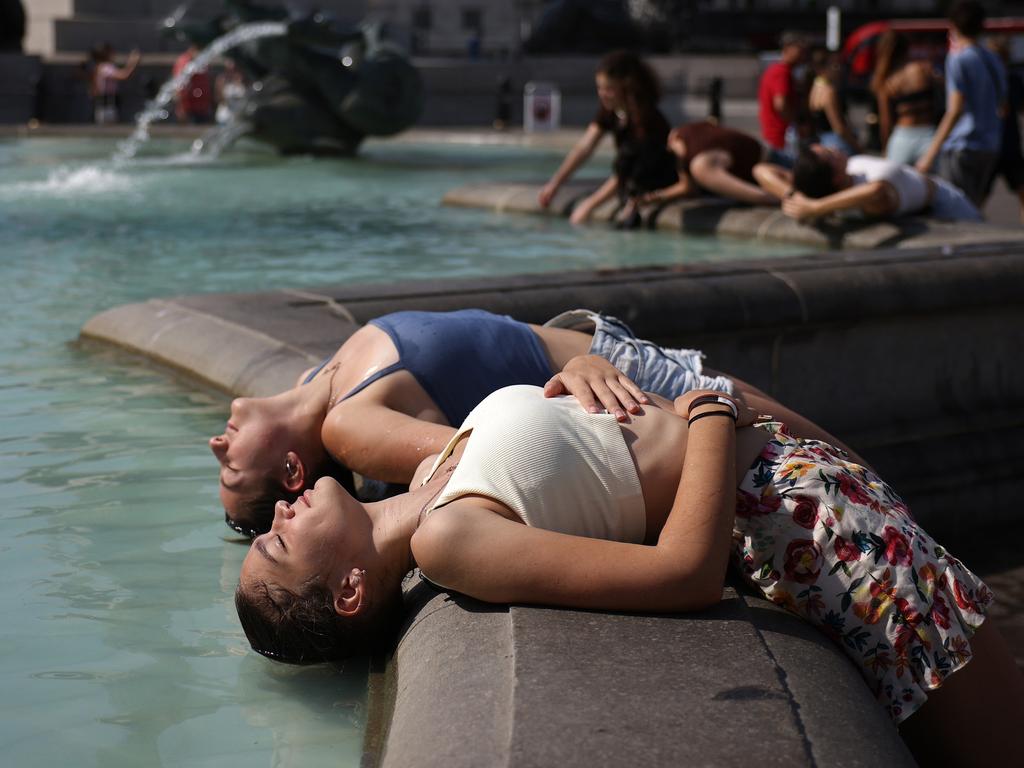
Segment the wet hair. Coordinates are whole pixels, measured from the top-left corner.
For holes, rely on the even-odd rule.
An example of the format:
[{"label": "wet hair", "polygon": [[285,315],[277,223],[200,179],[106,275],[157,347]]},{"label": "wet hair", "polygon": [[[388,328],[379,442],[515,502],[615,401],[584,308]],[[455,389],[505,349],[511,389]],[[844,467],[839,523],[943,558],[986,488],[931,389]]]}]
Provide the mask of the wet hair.
[{"label": "wet hair", "polygon": [[657,106],[661,96],[661,88],[660,83],[653,69],[636,54],[626,50],[616,50],[606,55],[598,65],[597,74],[603,74],[621,88],[626,105],[627,119],[639,138],[643,138],[650,129],[657,115]]},{"label": "wet hair", "polygon": [[[269,476],[262,479],[257,489],[239,499],[235,514],[226,516],[227,524],[235,530],[241,532],[251,531],[253,536],[269,530],[274,517],[274,507],[279,499],[293,504],[306,488],[293,493],[287,490],[281,482]],[[319,466],[310,468],[309,477],[313,480],[328,476],[334,478],[351,495],[355,494],[354,478],[351,471],[328,456]]]},{"label": "wet hair", "polygon": [[984,7],[976,0],[961,0],[952,6],[949,13],[949,19],[958,32],[963,36],[969,38],[976,38],[983,30],[985,15]]},{"label": "wet hair", "polygon": [[890,29],[883,33],[879,38],[876,50],[876,61],[870,84],[870,90],[877,94],[889,76],[906,61],[909,51],[909,39],[905,35]]},{"label": "wet hair", "polygon": [[340,661],[354,656],[369,655],[382,649],[392,641],[401,617],[401,590],[398,586],[390,591],[384,588],[380,599],[372,601],[355,617],[342,617],[335,611],[332,591],[314,578],[296,592],[262,581],[254,584],[247,590],[239,582],[234,599],[239,620],[253,650],[275,661],[297,665]]},{"label": "wet hair", "polygon": [[833,168],[831,164],[817,155],[809,147],[803,147],[800,152],[793,166],[793,185],[795,189],[808,197],[815,198],[822,198],[837,191],[833,178]]}]

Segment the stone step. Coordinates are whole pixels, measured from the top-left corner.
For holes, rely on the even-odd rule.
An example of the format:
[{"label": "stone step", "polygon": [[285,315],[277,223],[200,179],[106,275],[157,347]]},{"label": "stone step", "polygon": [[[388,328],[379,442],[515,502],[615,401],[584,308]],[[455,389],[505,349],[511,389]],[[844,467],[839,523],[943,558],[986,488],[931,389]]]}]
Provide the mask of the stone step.
[{"label": "stone step", "polygon": [[92,18],[58,19],[54,21],[55,48],[59,52],[80,52],[84,54],[101,44],[110,43],[115,50],[122,53],[137,48],[143,52],[183,51],[186,45],[162,33],[159,19],[135,17],[114,19]]},{"label": "stone step", "polygon": [[[73,11],[75,18],[83,17],[101,17],[127,19],[150,18],[159,19],[174,12],[177,8],[185,4],[184,0],[73,0]],[[191,13],[204,16],[212,16],[223,11],[224,5],[223,0],[192,0],[188,3]]]}]

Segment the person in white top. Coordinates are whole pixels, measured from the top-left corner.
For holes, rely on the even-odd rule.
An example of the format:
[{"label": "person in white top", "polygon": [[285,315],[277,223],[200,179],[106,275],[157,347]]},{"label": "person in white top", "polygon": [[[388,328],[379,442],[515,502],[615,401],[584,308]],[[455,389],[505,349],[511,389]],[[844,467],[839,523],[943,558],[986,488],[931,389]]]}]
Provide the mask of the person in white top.
[{"label": "person in white top", "polygon": [[138,50],[132,50],[124,67],[119,67],[113,62],[114,50],[108,42],[93,52],[95,64],[90,92],[94,100],[94,119],[97,124],[115,123],[119,120],[117,96],[120,83],[131,77],[141,58]]},{"label": "person in white top", "polygon": [[713,608],[721,599],[728,562],[760,593],[838,638],[858,631],[858,644],[841,643],[924,766],[937,751],[951,765],[984,765],[1004,754],[1006,737],[1024,720],[1024,683],[1001,637],[985,614],[993,598],[986,585],[918,526],[899,496],[875,474],[825,442],[797,438],[778,422],[755,423],[755,413],[735,397],[707,390],[690,392],[671,402],[655,395],[626,424],[607,413],[591,413],[569,398],[546,398],[540,387],[516,386],[497,390],[476,407],[437,459],[424,460],[409,492],[380,502],[360,503],[331,478],[322,478],[293,503],[278,501],[270,531],[256,538],[243,564],[234,603],[251,648],[277,662],[308,664],[383,650],[391,643],[402,616],[401,581],[416,566],[430,582],[486,602],[540,604],[580,609],[670,613]]},{"label": "person in white top", "polygon": [[782,201],[783,212],[798,220],[814,220],[833,213],[851,210],[859,211],[865,215],[883,218],[922,214],[945,220],[982,221],[981,215],[962,190],[941,178],[922,173],[913,167],[882,158],[866,155],[849,156],[834,148],[816,144],[802,150],[791,171],[773,164],[763,163],[755,167],[754,176],[761,186]]}]

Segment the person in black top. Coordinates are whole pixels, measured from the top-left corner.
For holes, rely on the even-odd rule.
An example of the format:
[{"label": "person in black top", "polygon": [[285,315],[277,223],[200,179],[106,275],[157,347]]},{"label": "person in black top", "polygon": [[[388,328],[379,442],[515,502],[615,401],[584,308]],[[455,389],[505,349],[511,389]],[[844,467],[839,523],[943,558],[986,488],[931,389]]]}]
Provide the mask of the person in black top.
[{"label": "person in black top", "polygon": [[609,54],[601,61],[596,74],[597,93],[600,104],[597,112],[583,135],[538,195],[541,206],[548,207],[560,187],[590,156],[605,133],[612,133],[617,150],[612,175],[596,191],[575,204],[570,220],[574,223],[583,223],[596,207],[617,195],[627,215],[634,213],[638,198],[652,191],[669,186],[678,180],[674,160],[666,145],[670,125],[658,107],[660,88],[656,75],[640,57],[628,51],[616,51]]},{"label": "person in black top", "polygon": [[937,77],[929,61],[910,58],[910,42],[907,37],[893,30],[888,30],[880,38],[877,48],[877,61],[870,88],[877,98],[880,138],[887,159],[906,164],[914,164],[926,152],[934,134],[936,121],[941,108],[937,102],[939,94]]}]

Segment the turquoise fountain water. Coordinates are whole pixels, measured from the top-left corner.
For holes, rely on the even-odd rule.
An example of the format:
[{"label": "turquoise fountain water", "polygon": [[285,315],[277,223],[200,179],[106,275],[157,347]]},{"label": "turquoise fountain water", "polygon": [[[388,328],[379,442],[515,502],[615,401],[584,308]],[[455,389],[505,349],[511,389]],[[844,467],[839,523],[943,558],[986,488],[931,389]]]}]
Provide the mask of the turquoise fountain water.
[{"label": "turquoise fountain water", "polygon": [[285,160],[243,148],[212,162],[187,162],[187,146],[155,143],[156,158],[112,165],[110,141],[41,140],[0,142],[0,278],[8,298],[0,307],[0,562],[2,569],[0,652],[0,738],[5,766],[341,766],[358,764],[364,720],[365,665],[356,664],[343,671],[282,669],[248,652],[232,610],[231,594],[245,550],[224,525],[217,504],[217,473],[204,441],[223,426],[229,400],[120,352],[74,342],[81,324],[100,309],[156,296],[205,291],[248,291],[449,275],[475,275],[759,255],[746,245],[594,228],[575,230],[559,221],[439,208],[443,191],[458,184],[498,178],[544,177],[559,158],[500,148],[450,149],[369,143],[360,161]]}]

